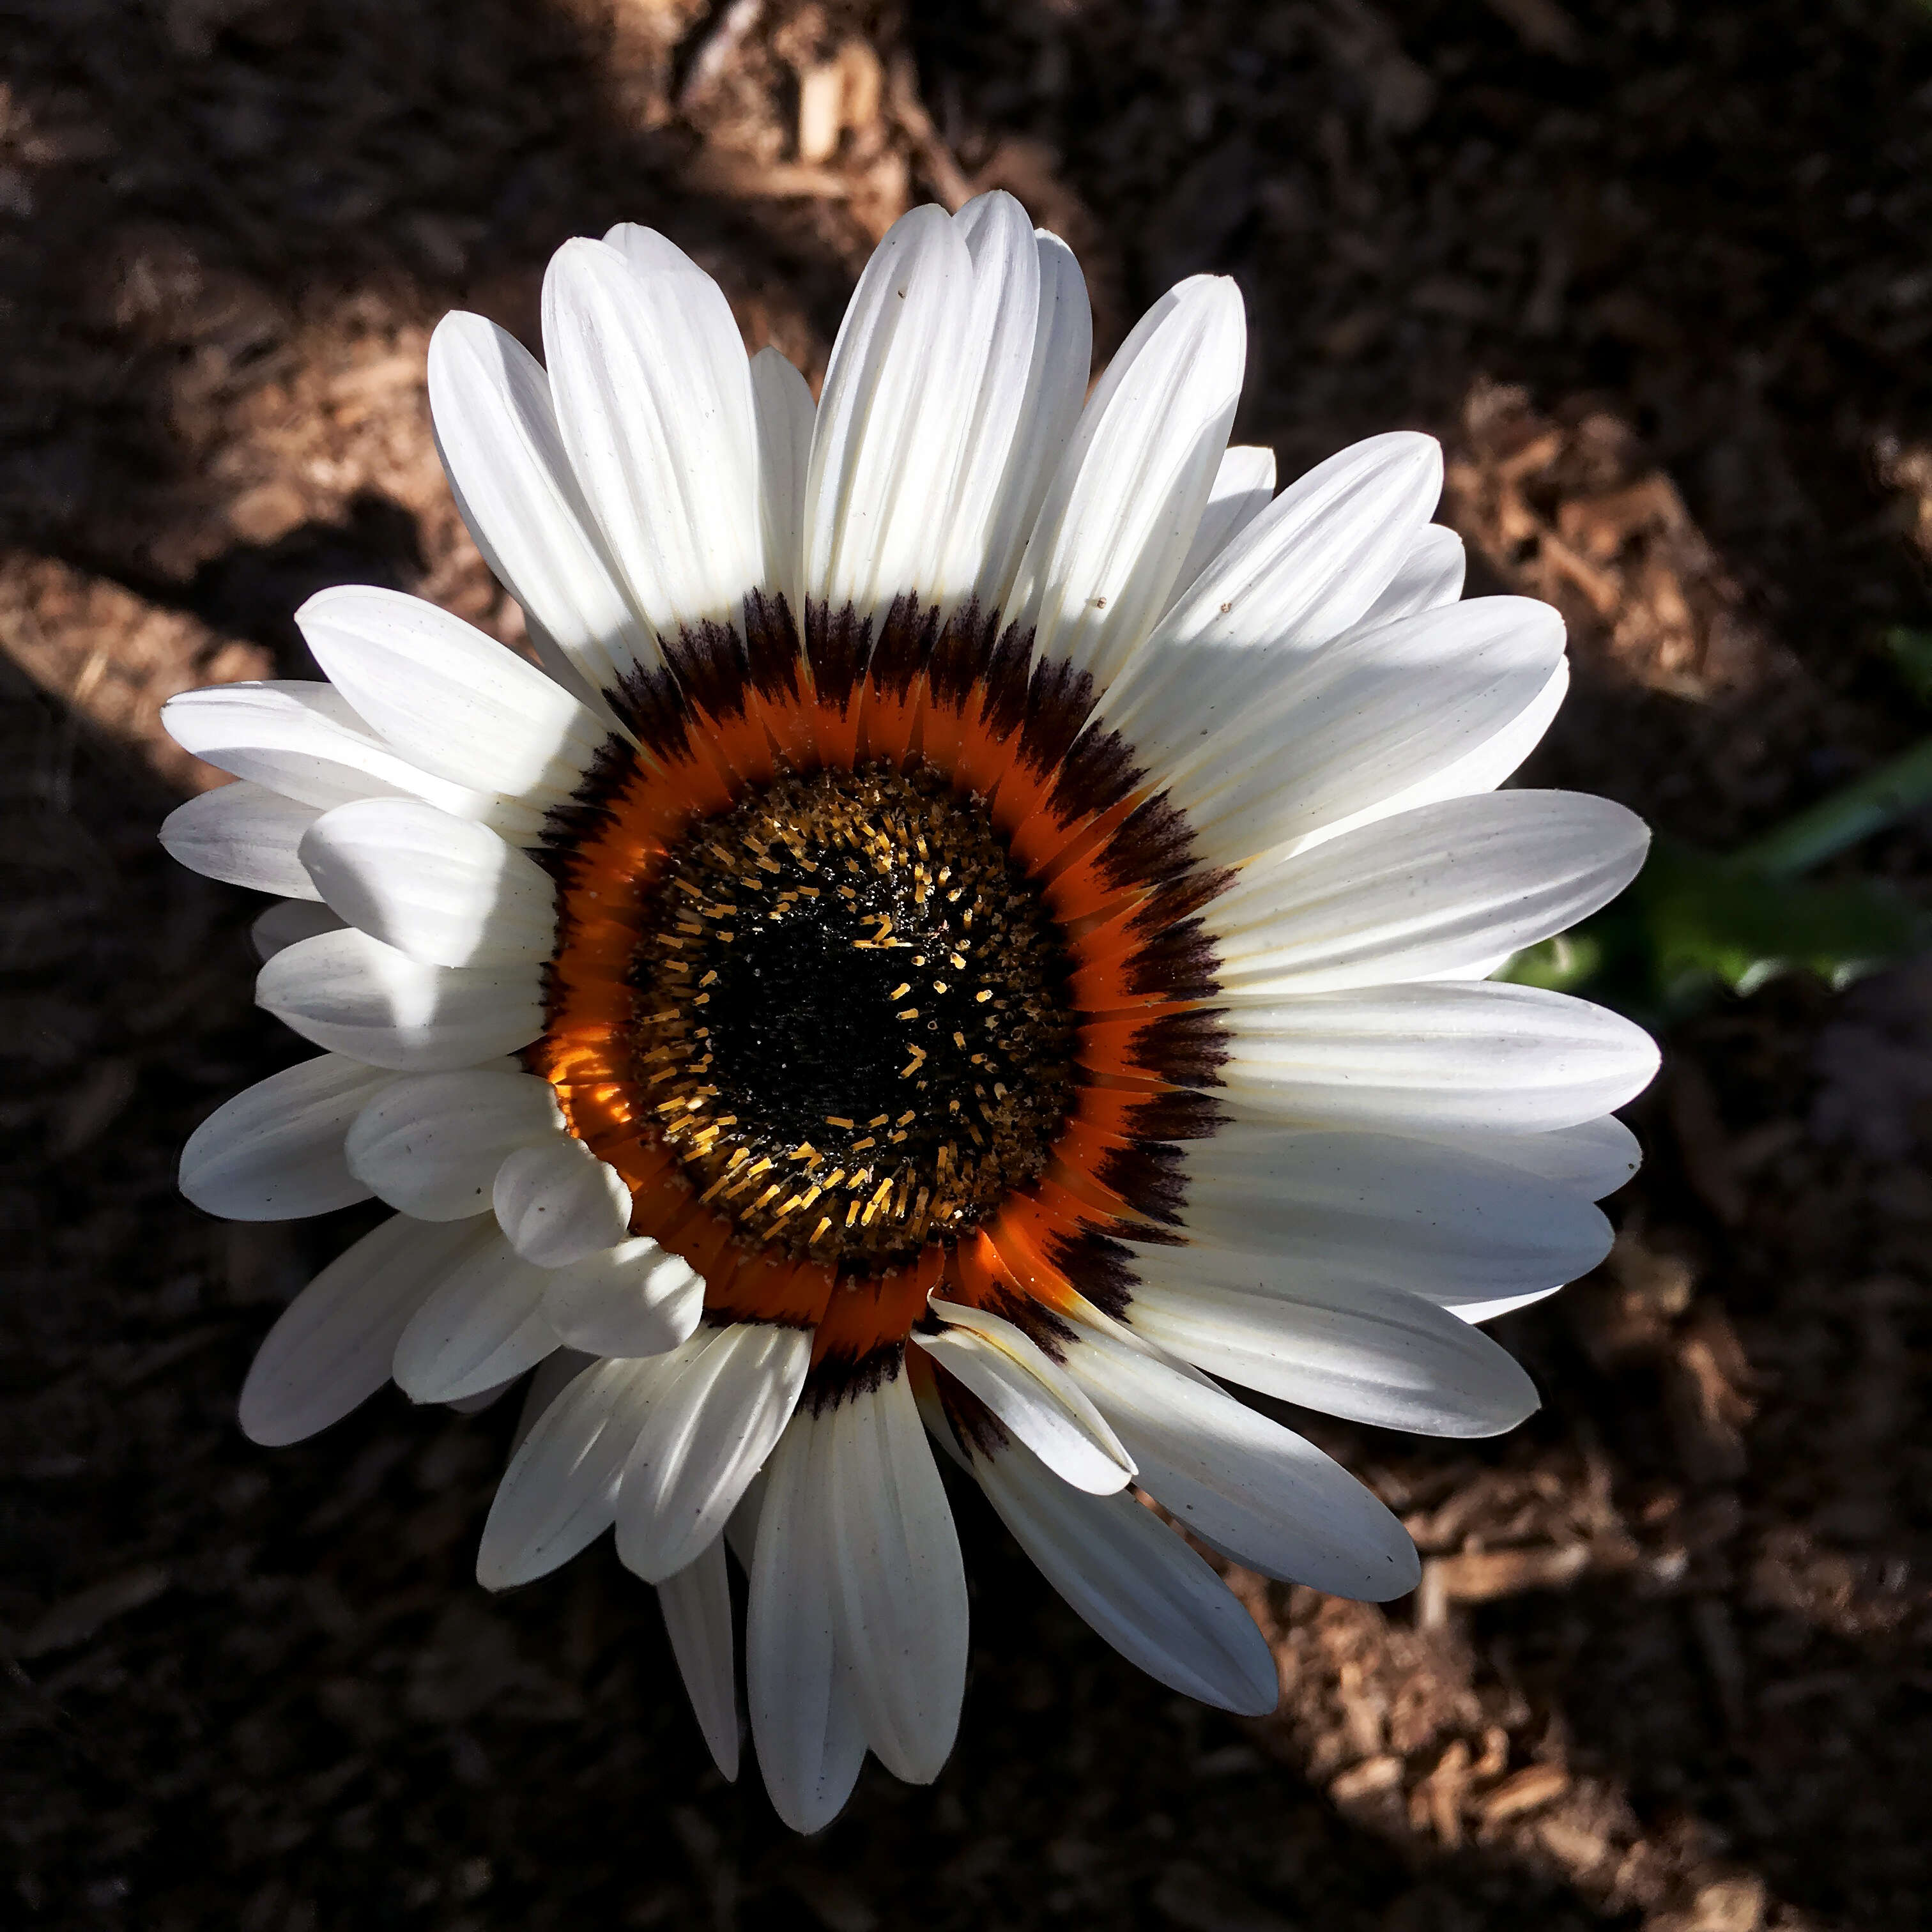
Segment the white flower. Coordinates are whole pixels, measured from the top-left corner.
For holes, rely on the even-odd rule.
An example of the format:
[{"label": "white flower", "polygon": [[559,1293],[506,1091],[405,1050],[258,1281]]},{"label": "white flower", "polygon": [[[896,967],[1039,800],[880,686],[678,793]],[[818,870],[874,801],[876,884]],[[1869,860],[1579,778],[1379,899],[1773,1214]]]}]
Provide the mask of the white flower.
[{"label": "white flower", "polygon": [[1431,524],[1441,458],[1420,434],[1372,438],[1274,495],[1272,458],[1226,443],[1244,371],[1244,322],[1232,283],[1197,277],[1155,304],[1092,391],[1085,290],[1067,249],[1000,194],[898,223],[860,281],[818,404],[773,351],[748,359],[720,290],[668,240],[632,226],[562,248],[544,284],[544,368],[480,317],[450,316],[430,352],[435,426],[457,500],[486,558],[523,605],[543,671],[430,604],[374,588],[324,591],[299,616],[328,680],[203,689],[169,706],[176,740],[244,781],[183,806],[163,836],[187,863],[286,899],[262,917],[260,1002],[325,1052],[223,1107],[185,1150],[183,1189],[211,1212],[247,1219],[310,1214],[377,1195],[399,1211],[312,1282],[270,1334],[242,1398],[250,1434],[283,1443],[327,1425],[393,1376],[418,1400],[468,1402],[547,1363],[484,1534],[478,1574],[496,1588],[543,1574],[614,1524],[622,1560],[657,1586],[701,1724],[728,1774],[739,1753],[726,1543],[748,1569],[750,1731],[778,1810],[806,1830],[838,1812],[868,1748],[900,1778],[930,1780],[953,1743],[967,1655],[966,1585],[930,1438],[974,1479],[1056,1588],[1117,1648],[1168,1685],[1239,1712],[1274,1705],[1268,1649],[1205,1562],[1125,1490],[1132,1480],[1205,1544],[1262,1572],[1372,1600],[1408,1592],[1418,1562],[1395,1518],[1331,1460],[1210,1378],[1381,1426],[1465,1437],[1507,1430],[1535,1406],[1529,1379],[1474,1324],[1588,1270],[1610,1241],[1594,1202],[1634,1170],[1633,1140],[1610,1115],[1654,1070],[1642,1033],[1576,1000],[1483,980],[1502,958],[1600,906],[1637,870],[1646,835],[1627,812],[1590,797],[1496,790],[1542,734],[1565,688],[1562,623],[1539,602],[1460,598],[1461,544]]}]

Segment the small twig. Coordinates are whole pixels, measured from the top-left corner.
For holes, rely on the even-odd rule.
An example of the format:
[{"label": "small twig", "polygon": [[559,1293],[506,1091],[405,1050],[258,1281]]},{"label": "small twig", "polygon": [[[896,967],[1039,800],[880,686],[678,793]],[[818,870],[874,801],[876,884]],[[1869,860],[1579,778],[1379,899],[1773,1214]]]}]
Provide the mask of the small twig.
[{"label": "small twig", "polygon": [[888,106],[892,118],[910,140],[926,178],[949,212],[957,212],[974,194],[974,186],[934,125],[920,95],[913,62],[909,56],[902,53],[893,58],[889,68]]}]

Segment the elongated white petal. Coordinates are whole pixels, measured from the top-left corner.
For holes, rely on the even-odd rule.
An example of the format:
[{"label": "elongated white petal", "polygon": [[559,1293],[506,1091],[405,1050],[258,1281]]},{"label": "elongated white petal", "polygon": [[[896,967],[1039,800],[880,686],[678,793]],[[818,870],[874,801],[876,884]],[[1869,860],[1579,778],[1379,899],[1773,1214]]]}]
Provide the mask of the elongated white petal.
[{"label": "elongated white petal", "polygon": [[536,1037],[543,1027],[540,982],[536,967],[460,968],[424,964],[351,927],[322,934],[284,948],[265,964],[256,982],[256,1003],[317,1045],[376,1066],[404,1071],[437,1071],[475,1065],[519,1048]]},{"label": "elongated white petal", "polygon": [[632,1202],[628,1188],[616,1170],[599,1161],[584,1144],[568,1136],[556,1136],[513,1151],[506,1157],[494,1179],[493,1202],[499,1222],[518,1253],[544,1268],[556,1268],[583,1262],[615,1246],[627,1234]]},{"label": "elongated white petal", "polygon": [[1466,573],[1466,552],[1460,534],[1443,526],[1429,524],[1416,533],[1391,579],[1358,621],[1360,628],[1368,629],[1456,602],[1462,596]]},{"label": "elongated white petal", "polygon": [[168,815],[160,828],[159,841],[172,857],[201,874],[236,885],[292,898],[314,900],[317,891],[297,856],[297,847],[318,810],[247,781],[238,781],[191,798]]},{"label": "elongated white petal", "polygon": [[[1444,767],[1495,734],[1533,701],[1562,656],[1562,622],[1550,606],[1527,598],[1500,598],[1465,602],[1334,643],[1262,692],[1235,698],[1238,678],[1216,688],[1219,670],[1205,650],[1173,655],[1192,660],[1192,674],[1169,680],[1157,751],[1143,746],[1173,804],[1185,811],[1203,854],[1217,863],[1238,864]],[[1240,646],[1222,657],[1257,658],[1268,654]]]},{"label": "elongated white petal", "polygon": [[686,1261],[640,1236],[549,1273],[544,1315],[566,1346],[606,1357],[657,1355],[675,1348],[692,1334],[701,1315],[704,1283]]},{"label": "elongated white petal", "polygon": [[1310,1443],[1219,1390],[1100,1330],[1084,1329],[1069,1362],[1140,1465],[1142,1486],[1208,1543],[1264,1574],[1306,1583],[1331,1594],[1372,1601],[1386,1601],[1413,1589],[1420,1571],[1413,1546],[1400,1524],[1370,1492]]},{"label": "elongated white petal", "polygon": [[1175,602],[1184,597],[1205,568],[1269,505],[1276,484],[1276,464],[1274,451],[1267,447],[1239,446],[1228,448],[1222,457],[1197,531],[1175,579]]},{"label": "elongated white petal", "polygon": [[998,1515],[1051,1585],[1094,1630],[1135,1666],[1173,1690],[1222,1708],[1254,1716],[1270,1713],[1279,1702],[1279,1682],[1271,1652],[1246,1610],[1203,1560],[1153,1514],[1126,1496],[1094,1496],[1071,1490],[1016,1444],[988,1455],[972,1451],[972,1470]]},{"label": "elongated white petal", "polygon": [[[1030,365],[1005,468],[986,528],[980,574],[971,588],[983,611],[1004,608],[1045,496],[1078,421],[1091,369],[1093,320],[1085,282],[1072,253],[1059,238],[1044,230],[1034,231],[1038,266],[1038,292]],[[961,212],[963,224],[975,203]]]},{"label": "elongated white petal", "polygon": [[1534,1383],[1505,1350],[1432,1302],[1403,1291],[1299,1268],[1288,1256],[1243,1256],[1192,1245],[1183,1249],[1136,1249],[1137,1283],[1126,1318],[1135,1331],[1209,1372],[1296,1404],[1376,1426],[1460,1438],[1493,1436],[1513,1428],[1538,1406]]},{"label": "elongated white petal", "polygon": [[1440,770],[1339,818],[1329,820],[1283,847],[1282,855],[1304,851],[1352,830],[1438,802],[1493,791],[1512,775],[1540,742],[1568,694],[1571,675],[1567,658],[1560,661],[1548,680],[1527,704],[1498,730]]},{"label": "elongated white petal", "polygon": [[389,1076],[356,1061],[326,1054],[272,1075],[226,1102],[196,1129],[182,1150],[178,1183],[186,1198],[206,1212],[235,1220],[282,1220],[318,1214],[369,1198],[373,1190],[353,1172],[345,1156],[344,1135],[360,1112],[388,1085]]},{"label": "elongated white petal", "polygon": [[1260,999],[1424,979],[1526,945],[1566,928],[1615,897],[1641,868],[1649,838],[1642,822],[1620,806],[1580,794],[1517,791],[1448,801],[1364,827],[1277,865],[1253,867],[1203,914],[1218,944],[1222,993]]},{"label": "elongated white petal", "polygon": [[939,1334],[919,1332],[915,1342],[981,1400],[995,1417],[1063,1480],[1091,1493],[1107,1494],[1122,1488],[1136,1472],[1131,1458],[1076,1382],[1013,1323],[998,1315],[936,1298],[928,1304],[932,1312],[948,1326]]},{"label": "elongated white petal", "polygon": [[1463,1132],[1456,1138],[1469,1152],[1518,1168],[1552,1184],[1599,1199],[1624,1186],[1642,1166],[1642,1150],[1630,1130],[1612,1115],[1552,1131],[1527,1135],[1492,1132],[1475,1136]]},{"label": "elongated white petal", "polygon": [[798,1411],[768,1462],[752,1561],[746,1636],[746,1687],[754,1743],[767,1791],[780,1817],[794,1830],[812,1832],[830,1823],[847,1802],[862,1761],[866,1742],[850,1693],[848,1670],[835,1648],[829,1442],[832,1418]]},{"label": "elongated white petal", "polygon": [[578,700],[506,647],[426,601],[372,586],[342,586],[316,593],[296,614],[304,638],[340,693],[374,730],[416,764],[454,783],[544,809],[568,801],[608,734]]},{"label": "elongated white petal", "polygon": [[518,1071],[472,1070],[392,1079],[364,1108],[349,1130],[345,1154],[351,1171],[388,1204],[422,1220],[454,1220],[490,1210],[496,1173],[508,1153],[564,1133],[562,1117],[548,1083]]},{"label": "elongated white petal", "polygon": [[1036,622],[1036,656],[1042,661],[1066,661],[1104,688],[1122,670],[1166,607],[1208,499],[1238,400],[1245,358],[1245,330],[1240,295],[1232,280],[1202,276],[1184,282],[1148,311],[1095,388],[1043,503],[1013,593],[1017,612]]},{"label": "elongated white petal", "polygon": [[497,1402],[524,1378],[520,1371],[504,1380],[470,1394],[451,1400],[442,1405],[457,1414],[466,1416],[482,1413]]},{"label": "elongated white petal", "polygon": [[617,1544],[620,1560],[646,1580],[658,1582],[681,1570],[720,1533],[752,1478],[765,1462],[795,1408],[812,1352],[810,1331],[758,1322],[700,1330],[667,1359],[668,1370],[624,1472],[620,1501]]},{"label": "elongated white petal", "polygon": [[[1218,678],[1246,704],[1253,697],[1252,676],[1280,677],[1282,669],[1356,626],[1396,575],[1439,496],[1442,471],[1440,448],[1433,439],[1414,432],[1391,432],[1348,447],[1298,478],[1250,520],[1203,571],[1162,622],[1131,685],[1136,698],[1124,706],[1118,691],[1105,708],[1111,720],[1124,728],[1161,698],[1142,696],[1140,682],[1170,658]],[[1268,659],[1251,656],[1258,645],[1268,648]]]},{"label": "elongated white petal", "polygon": [[554,890],[549,878],[529,856],[488,829],[412,800],[370,800],[340,806],[316,819],[301,841],[301,860],[326,903],[352,924],[416,959],[452,968],[546,959],[556,945]]},{"label": "elongated white petal", "polygon": [[833,1529],[835,1632],[838,1652],[848,1659],[867,1743],[895,1776],[926,1784],[938,1775],[952,1747],[963,1694],[968,1643],[968,1603],[964,1571],[951,1513],[907,1378],[901,1370],[845,1396],[830,1414],[827,1475]]},{"label": "elongated white petal", "polygon": [[817,407],[804,376],[776,348],[767,347],[752,358],[751,368],[759,458],[759,504],[764,550],[764,584],[786,596],[795,620],[802,620],[802,590],[805,494]]},{"label": "elongated white petal", "polygon": [[1594,1119],[1642,1090],[1658,1069],[1658,1048],[1642,1030],[1606,1009],[1540,989],[1503,985],[1436,983],[1396,986],[1233,1006],[1228,1010],[1228,1059],[1219,1071],[1222,1090],[1246,1119],[1374,1126],[1424,1134],[1464,1126],[1534,1132]]},{"label": "elongated white petal", "polygon": [[758,447],[748,359],[728,304],[714,281],[668,244],[622,248],[579,237],[554,256],[543,286],[544,350],[562,442],[632,603],[661,636],[706,622],[730,623],[762,576],[763,549],[758,491]]},{"label": "elongated white petal", "polygon": [[319,811],[368,796],[420,797],[459,816],[484,820],[512,836],[536,833],[542,816],[516,802],[497,800],[465,784],[453,784],[415,764],[379,737],[339,692],[328,683],[297,680],[231,683],[178,694],[164,704],[161,722],[178,745],[220,769]]},{"label": "elongated white petal", "polygon": [[483,1532],[477,1562],[477,1579],[486,1588],[501,1590],[548,1574],[578,1553],[610,1526],[614,1519],[619,1477],[633,1440],[655,1366],[650,1361],[599,1362],[577,1375],[542,1411],[520,1443],[499,1485]]},{"label": "elongated white petal", "polygon": [[1184,1157],[1188,1229],[1211,1245],[1288,1257],[1309,1268],[1429,1294],[1502,1294],[1578,1278],[1601,1260],[1612,1237],[1601,1214],[1582,1196],[1450,1144],[1370,1132],[1274,1130],[1231,1126],[1206,1142],[1188,1144]]},{"label": "elongated white petal", "polygon": [[286,898],[268,908],[252,922],[250,929],[250,940],[259,960],[264,963],[287,947],[324,933],[344,930],[346,924],[332,909],[318,901]]},{"label": "elongated white petal", "polygon": [[806,598],[836,612],[849,604],[863,617],[876,614],[902,592],[929,598],[934,591],[945,519],[969,399],[976,392],[988,345],[968,340],[973,270],[967,244],[952,219],[939,207],[916,207],[896,222],[863,270],[835,342],[820,398],[806,490],[803,585]]},{"label": "elongated white petal", "polygon": [[1018,201],[1002,190],[970,201],[956,218],[956,229],[968,248],[971,278],[966,335],[972,361],[962,373],[970,385],[962,402],[958,462],[941,515],[945,529],[934,587],[943,609],[964,600],[986,578],[1005,576],[1025,530],[1006,485],[1034,369],[1036,327],[1040,314],[1042,264],[1031,223]]},{"label": "elongated white petal", "polygon": [[354,1244],[305,1287],[277,1321],[254,1360],[242,1392],[238,1415],[244,1432],[263,1446],[280,1446],[304,1439],[344,1417],[388,1381],[397,1340],[435,1282],[440,1268],[466,1236],[463,1228],[423,1223],[398,1215]]},{"label": "elongated white petal", "polygon": [[722,1536],[715,1539],[692,1564],[658,1586],[658,1596],[668,1634],[695,1716],[718,1770],[728,1781],[735,1782],[740,1761],[740,1720],[735,1684],[734,1626],[724,1542]]},{"label": "elongated white petal", "polygon": [[553,1352],[556,1338],[538,1313],[548,1275],[518,1256],[491,1222],[472,1224],[467,1243],[445,1266],[428,1297],[398,1338],[392,1372],[403,1391],[418,1402],[453,1402],[499,1387]]},{"label": "elongated white petal", "polygon": [[770,1462],[753,1479],[728,1522],[724,1538],[730,1550],[748,1570],[753,1558]]},{"label": "elongated white petal", "polygon": [[530,1376],[517,1426],[509,1443],[509,1453],[513,1456],[542,1417],[573,1381],[597,1363],[597,1358],[575,1350],[560,1348],[540,1363]]},{"label": "elongated white petal", "polygon": [[547,376],[536,358],[504,331],[482,316],[458,312],[446,316],[432,337],[428,354],[428,386],[438,448],[460,514],[494,574],[596,691],[614,691],[625,671],[660,663],[656,640],[632,611],[610,563],[562,446]]}]

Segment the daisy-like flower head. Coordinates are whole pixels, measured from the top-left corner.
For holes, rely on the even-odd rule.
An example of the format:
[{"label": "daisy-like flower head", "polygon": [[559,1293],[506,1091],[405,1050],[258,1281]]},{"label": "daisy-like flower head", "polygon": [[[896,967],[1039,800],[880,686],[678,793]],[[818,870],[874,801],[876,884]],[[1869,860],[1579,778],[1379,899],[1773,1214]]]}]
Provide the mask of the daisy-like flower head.
[{"label": "daisy-like flower head", "polygon": [[1391,434],[1348,448],[1276,496],[1269,452],[1227,446],[1244,369],[1244,319],[1232,282],[1194,278],[1152,308],[1092,390],[1085,288],[1070,251],[998,194],[900,220],[861,277],[819,398],[775,351],[749,358],[718,287],[664,237],[629,225],[559,250],[543,292],[544,363],[478,316],[446,319],[429,355],[436,434],[458,503],[485,558],[523,608],[540,668],[428,603],[375,588],[324,591],[298,616],[328,682],[226,686],[171,703],[175,738],[242,781],[182,806],[162,836],[185,863],[282,898],[260,922],[260,1003],[324,1051],[223,1106],[184,1153],[182,1187],[211,1212],[246,1219],[306,1216],[376,1196],[398,1211],[320,1275],[275,1324],[243,1390],[243,1426],[265,1444],[307,1436],[394,1378],[417,1400],[470,1404],[536,1367],[521,1435],[484,1528],[478,1574],[499,1588],[542,1575],[613,1526],[622,1561],[656,1586],[700,1721],[728,1775],[740,1752],[727,1545],[749,1574],[745,1672],[756,1755],[780,1814],[808,1830],[836,1814],[868,1749],[900,1778],[932,1780],[954,1741],[967,1655],[967,1589],[934,1445],[967,1473],[1054,1586],[1107,1641],[1166,1684],[1235,1712],[1274,1707],[1270,1652],[1211,1568],[1128,1484],[1205,1545],[1268,1575],[1381,1600],[1417,1582],[1413,1546],[1382,1504],[1310,1444],[1226,1391],[1222,1381],[1367,1424],[1460,1437],[1506,1430],[1535,1405],[1528,1377],[1475,1324],[1588,1270],[1610,1242],[1594,1202],[1635,1168],[1632,1138],[1610,1115],[1654,1070],[1651,1042],[1614,1015],[1483,976],[1608,900],[1635,874],[1646,835],[1626,811],[1588,796],[1496,790],[1541,735],[1565,690],[1562,625],[1546,605],[1508,596],[1462,602],[1460,542],[1432,524],[1441,457],[1428,437]]}]

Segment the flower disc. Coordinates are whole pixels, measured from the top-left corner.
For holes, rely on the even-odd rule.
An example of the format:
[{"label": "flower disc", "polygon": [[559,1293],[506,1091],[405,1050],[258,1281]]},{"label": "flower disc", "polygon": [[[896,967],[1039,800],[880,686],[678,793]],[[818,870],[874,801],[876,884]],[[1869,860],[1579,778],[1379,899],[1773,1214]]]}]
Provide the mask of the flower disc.
[{"label": "flower disc", "polygon": [[955,798],[938,773],[926,769],[787,775],[686,833],[651,891],[628,976],[635,993],[632,1082],[661,1138],[709,1205],[748,1240],[861,1273],[909,1259],[928,1243],[956,1239],[1013,1189],[1037,1178],[1070,1108],[1073,1032],[1064,954],[1052,922],[978,802]]}]

